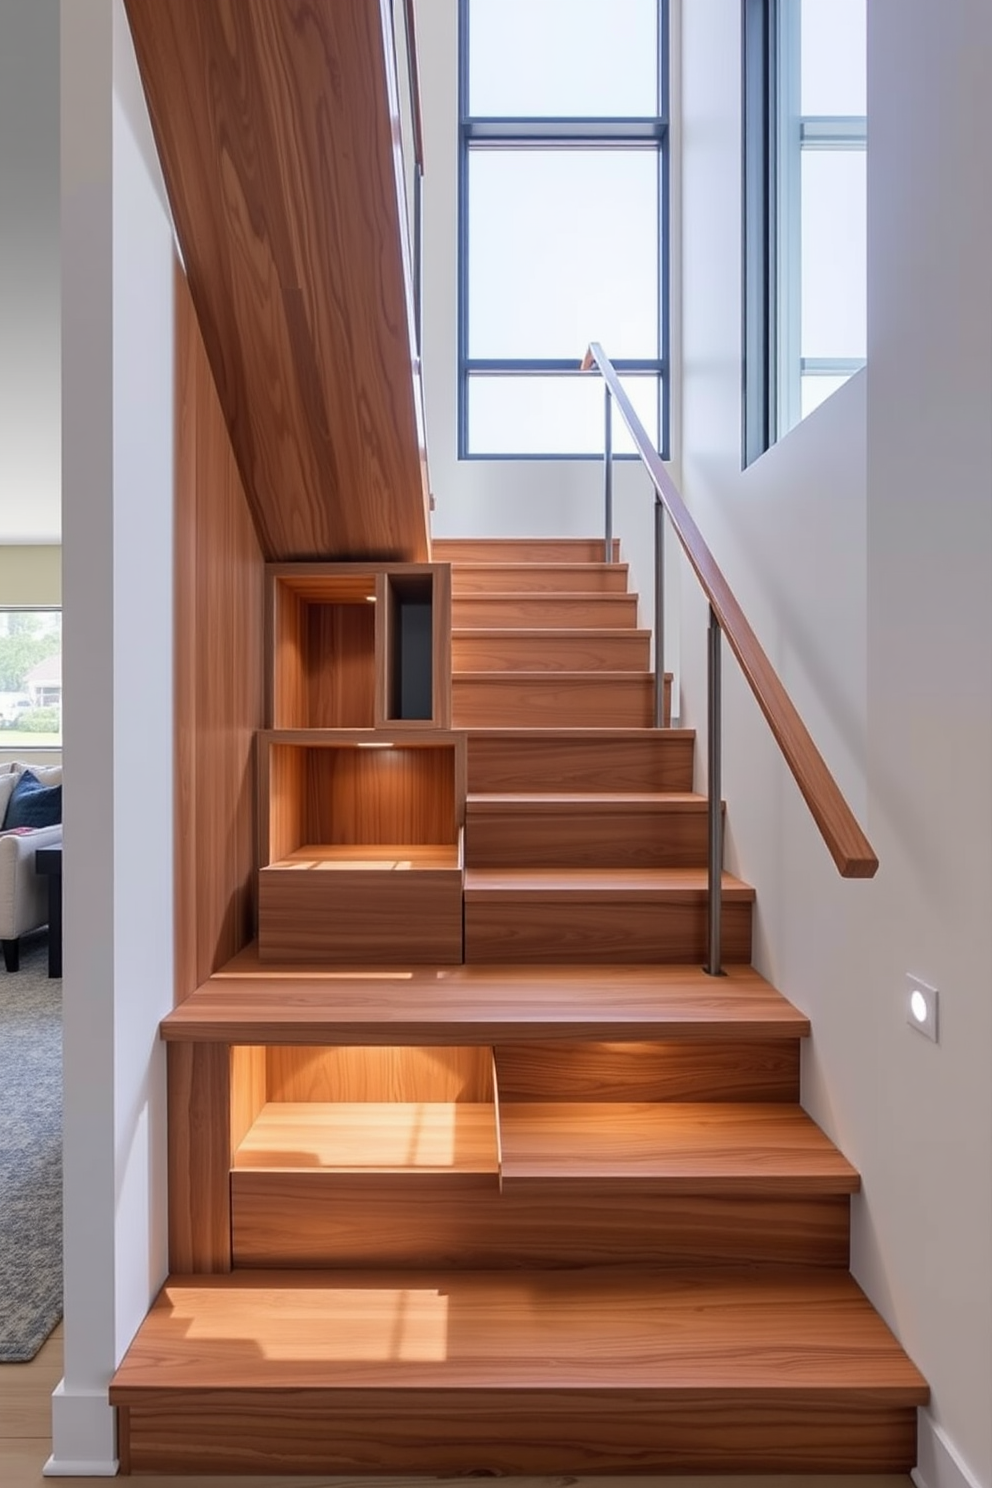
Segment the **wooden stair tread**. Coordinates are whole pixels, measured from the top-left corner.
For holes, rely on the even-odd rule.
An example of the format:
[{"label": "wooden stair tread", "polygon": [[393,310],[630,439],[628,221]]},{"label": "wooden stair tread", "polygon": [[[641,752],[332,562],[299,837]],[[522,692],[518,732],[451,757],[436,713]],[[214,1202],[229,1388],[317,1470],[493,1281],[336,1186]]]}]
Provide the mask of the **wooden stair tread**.
[{"label": "wooden stair tread", "polygon": [[534,814],[556,814],[564,807],[574,807],[586,812],[609,813],[619,809],[676,813],[683,812],[708,812],[708,801],[705,796],[689,792],[630,792],[622,791],[600,792],[595,791],[579,792],[469,792],[466,799],[467,808],[492,813],[515,813],[523,809]]},{"label": "wooden stair tread", "polygon": [[824,1270],[666,1271],[615,1267],[504,1273],[441,1271],[236,1272],[226,1275],[169,1278],[111,1382],[110,1401],[115,1405],[167,1400],[170,1393],[233,1391],[260,1398],[271,1390],[437,1389],[644,1390],[661,1399],[702,1390],[749,1401],[818,1398],[910,1406],[925,1404],[929,1393],[921,1376],[849,1275]]},{"label": "wooden stair tread", "polygon": [[652,726],[550,726],[542,725],[531,727],[517,725],[504,727],[493,725],[471,725],[458,730],[467,736],[470,741],[491,739],[500,743],[519,741],[552,744],[557,740],[582,741],[599,744],[630,742],[656,742],[661,749],[670,743],[694,742],[696,736],[695,729],[659,728]]},{"label": "wooden stair tread", "polygon": [[330,871],[367,870],[380,872],[428,869],[459,870],[459,844],[364,844],[311,844],[302,846],[266,867],[261,871]]},{"label": "wooden stair tread", "polygon": [[504,1189],[536,1182],[573,1187],[580,1192],[596,1181],[609,1191],[632,1188],[641,1192],[703,1194],[771,1193],[835,1194],[856,1192],[860,1186],[857,1172],[800,1107],[781,1103],[569,1102],[502,1103],[499,1116]]},{"label": "wooden stair tread", "polygon": [[809,1020],[749,966],[729,966],[724,977],[710,978],[697,966],[492,966],[480,965],[343,970],[260,962],[254,943],[205,982],[162,1021],[162,1036],[168,1040],[228,1043],[386,1045],[473,1045],[554,1039],[621,1042],[666,1039],[798,1038],[809,1034]]},{"label": "wooden stair tread", "polygon": [[420,1174],[494,1174],[499,1170],[493,1105],[464,1102],[269,1102],[264,1106],[234,1154],[233,1167],[237,1170],[368,1173],[371,1177],[385,1173]]},{"label": "wooden stair tread", "polygon": [[452,627],[452,639],[506,639],[515,641],[524,638],[560,640],[600,640],[613,641],[630,638],[649,639],[652,631],[633,627],[600,627],[596,628],[531,626],[527,627]]},{"label": "wooden stair tread", "polygon": [[[586,899],[599,900],[614,898],[663,900],[680,903],[696,903],[706,898],[708,891],[707,868],[623,868],[611,869],[581,868],[546,868],[502,869],[472,868],[465,871],[464,892],[466,903],[478,900],[511,902],[518,899],[554,901]],[[722,875],[722,894],[725,903],[754,902],[755,889],[725,871]]]},{"label": "wooden stair tread", "polygon": [[[653,681],[654,675],[653,671],[632,669],[622,670],[572,671],[564,670],[550,672],[546,670],[518,668],[504,671],[455,670],[452,674],[453,681],[466,682],[484,682],[496,685],[511,686],[523,680],[536,680],[550,688],[566,683],[584,682],[590,685],[601,683],[637,681]],[[666,677],[670,682],[672,673],[666,673]]]},{"label": "wooden stair tread", "polygon": [[627,574],[629,566],[626,562],[619,561],[610,563],[602,560],[577,559],[571,560],[563,559],[550,562],[532,562],[482,558],[470,560],[460,559],[452,563],[453,577],[461,573],[473,573],[481,570],[502,572],[508,576],[516,574],[532,574],[536,571],[560,574],[567,572],[607,571]]},{"label": "wooden stair tread", "polygon": [[[521,538],[434,538],[432,542],[433,561],[457,563],[468,561],[490,561],[500,556],[505,561],[528,561],[532,562],[563,561],[602,561],[606,553],[605,538],[572,537]],[[612,554],[614,559],[619,559],[620,539],[613,539]]]}]

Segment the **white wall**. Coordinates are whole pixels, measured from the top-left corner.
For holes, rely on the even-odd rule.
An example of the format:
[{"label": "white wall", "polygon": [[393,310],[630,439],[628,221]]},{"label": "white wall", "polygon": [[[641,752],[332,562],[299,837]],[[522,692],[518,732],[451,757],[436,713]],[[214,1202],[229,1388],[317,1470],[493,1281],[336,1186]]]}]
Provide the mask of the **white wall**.
[{"label": "white wall", "polygon": [[[841,882],[731,660],[725,660],[725,792],[728,802],[728,861],[758,886],[756,962],[812,1018],[814,1034],[804,1057],[804,1103],[860,1168],[865,1190],[853,1205],[852,1269],[930,1381],[933,1405],[921,1417],[921,1465],[926,1483],[992,1482],[988,1403],[992,1396],[992,1106],[989,1057],[992,1050],[992,455],[992,197],[984,106],[992,84],[992,11],[980,0],[933,8],[923,0],[874,0],[869,9],[869,367],[744,474],[740,470],[740,6],[737,0],[692,0],[683,10],[684,478],[694,513],[881,858],[874,883]],[[683,703],[688,722],[705,723],[704,606],[688,580],[683,584]],[[941,988],[942,1043],[932,1047],[904,1022],[904,976],[909,971]]]},{"label": "white wall", "polygon": [[5,0],[0,17],[0,197],[4,209],[0,242],[0,543],[55,543],[59,542],[61,461],[60,438],[59,87],[59,0]]},{"label": "white wall", "polygon": [[65,0],[62,6],[63,478],[63,594],[65,625],[65,927],[64,1032],[65,1110],[65,1375],[54,1399],[52,1474],[115,1471],[114,1415],[107,1404],[107,1382],[166,1272],[165,1079],[158,1023],[172,1005],[172,582],[173,408],[172,237],[121,0]]}]

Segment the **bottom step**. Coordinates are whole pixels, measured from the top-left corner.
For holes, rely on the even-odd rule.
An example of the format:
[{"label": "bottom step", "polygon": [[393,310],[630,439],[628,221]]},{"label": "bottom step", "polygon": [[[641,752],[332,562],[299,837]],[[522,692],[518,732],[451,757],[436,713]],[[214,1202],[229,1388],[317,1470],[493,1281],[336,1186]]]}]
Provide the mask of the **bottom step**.
[{"label": "bottom step", "polygon": [[690,1272],[605,1268],[562,1272],[272,1272],[169,1280],[112,1381],[109,1401],[119,1408],[121,1466],[125,1472],[279,1473],[904,1472],[916,1463],[916,1407],[929,1399],[925,1382],[849,1276],[819,1272]]}]

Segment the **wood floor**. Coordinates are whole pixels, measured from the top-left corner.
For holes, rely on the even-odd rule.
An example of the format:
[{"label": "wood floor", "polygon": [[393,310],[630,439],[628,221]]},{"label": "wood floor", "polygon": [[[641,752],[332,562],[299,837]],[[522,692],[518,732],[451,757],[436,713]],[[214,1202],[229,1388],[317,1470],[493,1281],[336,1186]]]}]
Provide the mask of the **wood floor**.
[{"label": "wood floor", "polygon": [[[61,1324],[32,1363],[19,1365],[0,1365],[0,1481],[4,1488],[45,1488],[51,1480],[42,1477],[42,1470],[51,1452],[50,1429],[51,1393],[62,1375],[62,1330]],[[177,1477],[153,1473],[141,1478],[142,1488],[170,1488],[181,1483],[186,1488],[252,1488],[350,1488],[415,1488],[429,1479],[395,1476],[384,1478],[329,1476],[245,1476],[235,1479],[206,1475]],[[900,1475],[821,1476],[806,1478],[800,1476],[767,1478],[758,1475],[744,1479],[728,1477],[642,1478],[638,1482],[647,1488],[656,1482],[664,1488],[806,1488],[911,1488],[911,1478]],[[583,1488],[628,1488],[629,1480],[602,1476],[583,1479]],[[552,1479],[510,1479],[520,1488],[549,1488]]]}]

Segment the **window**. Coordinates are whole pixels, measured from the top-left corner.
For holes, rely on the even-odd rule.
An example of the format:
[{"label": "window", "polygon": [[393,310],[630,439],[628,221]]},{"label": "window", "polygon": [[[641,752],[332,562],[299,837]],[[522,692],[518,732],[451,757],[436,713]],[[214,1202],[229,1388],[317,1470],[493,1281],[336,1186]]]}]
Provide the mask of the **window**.
[{"label": "window", "polygon": [[14,748],[48,748],[61,746],[61,610],[48,608],[0,609],[0,747],[8,751]]},{"label": "window", "polygon": [[667,5],[656,0],[460,0],[460,156],[459,455],[463,457],[601,457],[603,444],[602,382],[577,370],[589,341],[600,340],[619,372],[654,442],[667,446],[667,399],[664,395],[667,348]]},{"label": "window", "polygon": [[814,409],[866,361],[866,0],[744,0],[745,353],[744,380],[745,463],[749,462]]}]

